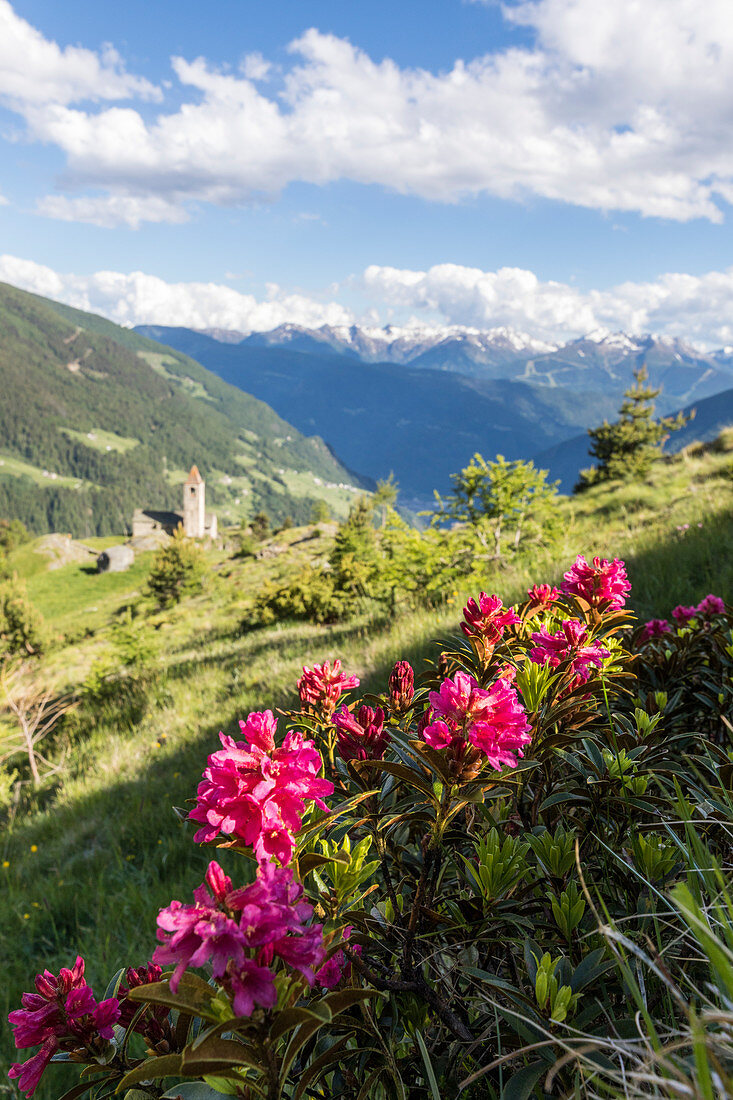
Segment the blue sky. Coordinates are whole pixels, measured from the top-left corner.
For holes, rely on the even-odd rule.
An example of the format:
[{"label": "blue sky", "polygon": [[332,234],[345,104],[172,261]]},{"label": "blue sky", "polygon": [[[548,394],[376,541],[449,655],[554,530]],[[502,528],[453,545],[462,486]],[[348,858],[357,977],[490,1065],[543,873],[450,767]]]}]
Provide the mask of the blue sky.
[{"label": "blue sky", "polygon": [[733,198],[732,91],[733,29],[727,0],[710,0],[696,12],[686,0],[512,0],[508,4],[472,2],[249,0],[92,2],[88,0],[0,0],[0,277],[121,320],[264,329],[287,320],[310,324],[348,321],[492,327],[505,324],[556,341],[596,327],[665,332],[711,346],[733,342],[733,242],[729,201]]}]

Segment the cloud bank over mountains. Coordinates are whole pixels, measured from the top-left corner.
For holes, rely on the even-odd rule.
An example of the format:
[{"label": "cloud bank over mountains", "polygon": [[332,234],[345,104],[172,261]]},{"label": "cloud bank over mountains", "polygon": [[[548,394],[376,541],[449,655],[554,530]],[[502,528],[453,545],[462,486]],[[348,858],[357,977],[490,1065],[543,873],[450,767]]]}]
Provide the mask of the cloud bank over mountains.
[{"label": "cloud bank over mountains", "polygon": [[625,211],[681,221],[697,218],[722,221],[724,206],[733,200],[733,116],[729,75],[733,66],[733,27],[729,1],[639,0],[515,0],[502,6],[505,21],[530,33],[531,45],[504,48],[463,60],[442,72],[402,67],[390,59],[376,61],[348,40],[311,29],[289,44],[291,64],[281,69],[257,53],[243,58],[235,69],[223,69],[204,57],[171,57],[172,89],[128,72],[124,59],[110,46],[98,51],[51,42],[18,15],[7,0],[0,0],[0,103],[22,119],[24,140],[54,145],[65,158],[64,193],[42,197],[37,210],[47,216],[110,226],[185,220],[194,204],[236,205],[274,196],[294,181],[323,185],[343,179],[447,204],[480,194],[518,200],[537,196],[602,211]]},{"label": "cloud bank over mountains", "polygon": [[[560,343],[599,329],[637,334],[651,333],[684,339],[704,349],[733,345],[733,268],[697,276],[671,272],[650,283],[626,282],[610,289],[583,292],[563,282],[543,282],[531,271],[507,267],[492,272],[451,264],[437,265],[424,272],[373,265],[341,286],[330,287],[331,301],[290,291],[272,283],[262,299],[223,284],[196,282],[170,283],[150,273],[101,271],[89,275],[63,274],[43,265],[11,255],[0,255],[0,280],[103,316],[124,325],[149,324],[260,333],[288,323],[310,328],[358,323],[369,328],[392,323],[409,328],[487,330],[503,326],[544,341]],[[365,305],[360,312],[338,300],[339,296],[352,300],[356,295]]]}]

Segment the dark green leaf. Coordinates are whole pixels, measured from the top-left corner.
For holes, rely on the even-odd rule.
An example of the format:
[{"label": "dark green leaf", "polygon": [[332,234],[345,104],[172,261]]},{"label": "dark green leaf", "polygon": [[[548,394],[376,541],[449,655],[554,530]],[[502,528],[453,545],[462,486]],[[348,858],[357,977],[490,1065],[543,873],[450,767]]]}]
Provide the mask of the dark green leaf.
[{"label": "dark green leaf", "polygon": [[331,1013],[326,1010],[326,1014],[319,1013],[302,1007],[294,1007],[285,1009],[277,1014],[270,1028],[269,1035],[272,1042],[274,1042],[283,1035],[294,1028],[304,1023],[314,1022],[319,1026],[330,1021]]},{"label": "dark green leaf", "polygon": [[532,1064],[516,1072],[507,1082],[501,1092],[501,1100],[528,1100],[536,1084],[542,1075],[548,1068],[547,1063],[540,1061]]},{"label": "dark green leaf", "polygon": [[226,1095],[215,1090],[210,1086],[203,1082],[186,1082],[175,1086],[163,1094],[162,1100],[178,1098],[181,1100],[217,1100]]},{"label": "dark green leaf", "polygon": [[349,1039],[348,1035],[340,1039],[331,1047],[312,1062],[300,1076],[296,1090],[293,1096],[293,1100],[300,1100],[306,1088],[317,1079],[321,1072],[327,1068],[333,1062],[341,1059],[343,1049]]},{"label": "dark green leaf", "polygon": [[147,1059],[126,1074],[117,1087],[116,1092],[121,1092],[142,1081],[153,1080],[168,1076],[177,1075],[181,1072],[181,1054],[170,1054]]},{"label": "dark green leaf", "polygon": [[182,977],[176,993],[172,993],[168,980],[137,987],[130,991],[129,998],[134,1001],[162,1004],[168,1007],[177,1009],[190,1015],[198,1015],[211,1020],[217,1019],[208,1008],[216,991],[198,976],[187,972]]},{"label": "dark green leaf", "polygon": [[125,968],[120,968],[110,981],[103,996],[102,1000],[106,1000],[117,996],[118,990],[122,980],[122,978],[125,973]]},{"label": "dark green leaf", "polygon": [[216,1074],[228,1068],[248,1067],[261,1070],[261,1065],[251,1048],[242,1042],[224,1039],[218,1036],[209,1036],[184,1050],[182,1058],[182,1071],[188,1076],[202,1076],[206,1074]]}]

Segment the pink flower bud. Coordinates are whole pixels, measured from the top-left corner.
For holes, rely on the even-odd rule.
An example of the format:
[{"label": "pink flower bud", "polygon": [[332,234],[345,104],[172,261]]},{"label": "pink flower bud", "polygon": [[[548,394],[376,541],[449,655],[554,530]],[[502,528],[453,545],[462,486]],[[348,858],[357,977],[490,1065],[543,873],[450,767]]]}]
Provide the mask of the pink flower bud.
[{"label": "pink flower bud", "polygon": [[390,706],[393,712],[397,714],[404,714],[410,707],[414,697],[414,671],[409,662],[402,660],[395,664],[389,678]]}]

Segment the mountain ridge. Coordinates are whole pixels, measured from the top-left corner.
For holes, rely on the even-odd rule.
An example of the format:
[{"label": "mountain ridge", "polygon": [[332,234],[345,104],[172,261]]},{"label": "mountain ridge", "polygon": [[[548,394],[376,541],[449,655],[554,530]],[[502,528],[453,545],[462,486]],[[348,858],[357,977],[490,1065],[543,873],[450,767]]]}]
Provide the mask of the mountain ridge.
[{"label": "mountain ridge", "polygon": [[[666,411],[695,398],[704,398],[727,388],[733,380],[733,347],[705,351],[682,339],[651,334],[636,335],[599,329],[562,344],[552,344],[506,326],[482,329],[465,326],[324,326],[309,328],[295,324],[284,324],[266,332],[238,333],[232,330],[196,330],[221,342],[242,347],[282,348],[312,354],[341,355],[365,363],[390,362],[414,369],[434,369],[485,379],[503,379],[550,387],[559,386],[619,395],[631,380],[634,369],[646,363],[654,384],[665,388],[659,405]],[[139,326],[139,331],[156,326]]]},{"label": "mountain ridge", "polygon": [[289,349],[227,344],[188,329],[145,325],[139,330],[192,356],[227,380],[261,397],[302,431],[315,432],[327,440],[347,467],[380,479],[393,472],[402,489],[401,503],[423,507],[432,501],[434,488],[443,491],[449,487],[451,474],[464,467],[475,451],[491,456],[500,452],[508,458],[529,457],[535,451],[561,441],[616,411],[616,401],[595,393],[579,395],[557,387],[538,387],[512,380],[486,380],[432,369],[413,371],[393,363],[369,363],[330,352],[319,355]]},{"label": "mountain ridge", "polygon": [[104,319],[0,283],[0,515],[19,517],[37,532],[69,530],[80,536],[120,532],[129,524],[134,507],[170,508],[180,503],[180,480],[195,461],[205,472],[210,507],[234,522],[264,507],[276,521],[288,514],[309,518],[313,502],[320,497],[346,498],[361,487],[321,440],[304,436],[263,402],[230,385],[189,358]]}]

